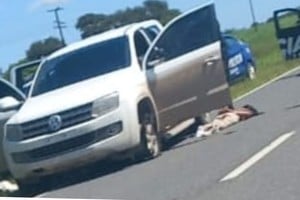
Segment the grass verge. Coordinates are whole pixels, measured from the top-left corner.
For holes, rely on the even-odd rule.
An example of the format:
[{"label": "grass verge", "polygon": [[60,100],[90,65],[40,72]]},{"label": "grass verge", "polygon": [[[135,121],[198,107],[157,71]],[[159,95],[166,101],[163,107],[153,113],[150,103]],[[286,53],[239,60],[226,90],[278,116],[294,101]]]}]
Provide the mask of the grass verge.
[{"label": "grass verge", "polygon": [[[259,25],[257,32],[253,28],[249,29],[234,30],[231,34],[232,34],[245,41],[250,44],[252,50],[256,59],[257,71],[257,78],[251,81],[249,80],[242,81],[232,86],[231,89],[232,98],[235,98],[244,94],[259,86],[288,71],[300,65],[300,59],[289,61],[284,60],[278,45],[277,40],[275,36],[275,31],[273,23],[264,23]],[[288,18],[285,20],[289,20]]]}]

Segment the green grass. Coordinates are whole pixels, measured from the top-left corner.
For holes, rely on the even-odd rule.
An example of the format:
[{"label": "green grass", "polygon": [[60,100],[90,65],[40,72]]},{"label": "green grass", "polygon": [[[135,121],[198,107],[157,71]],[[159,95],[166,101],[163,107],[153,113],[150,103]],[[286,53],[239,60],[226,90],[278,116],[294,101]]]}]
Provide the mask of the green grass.
[{"label": "green grass", "polygon": [[[249,29],[234,30],[232,34],[245,41],[250,44],[252,50],[256,59],[257,69],[257,78],[252,81],[248,80],[242,81],[236,84],[231,87],[231,92],[233,99],[243,94],[268,81],[285,72],[300,65],[300,59],[295,60],[291,61],[285,61],[282,56],[277,41],[275,34],[275,29],[273,23],[265,23],[259,25],[257,32],[253,28]],[[288,23],[291,21],[290,17],[283,20],[283,23]]]}]

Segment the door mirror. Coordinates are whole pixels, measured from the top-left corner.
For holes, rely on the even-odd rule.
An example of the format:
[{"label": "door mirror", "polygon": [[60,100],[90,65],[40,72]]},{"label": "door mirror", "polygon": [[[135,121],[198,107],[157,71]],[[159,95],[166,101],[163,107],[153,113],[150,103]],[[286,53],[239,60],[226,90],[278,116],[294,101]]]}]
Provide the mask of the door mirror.
[{"label": "door mirror", "polygon": [[0,99],[0,112],[3,112],[11,110],[17,109],[21,106],[21,102],[20,102],[14,98],[12,97],[5,97]]}]

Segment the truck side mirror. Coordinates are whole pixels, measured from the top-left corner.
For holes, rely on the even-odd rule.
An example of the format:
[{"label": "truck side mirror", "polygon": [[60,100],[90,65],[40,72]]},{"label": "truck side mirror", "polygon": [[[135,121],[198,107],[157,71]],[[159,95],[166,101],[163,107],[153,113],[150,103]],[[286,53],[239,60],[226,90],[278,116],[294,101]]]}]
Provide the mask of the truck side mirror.
[{"label": "truck side mirror", "polygon": [[1,98],[0,101],[0,112],[5,112],[11,110],[18,109],[21,105],[22,103],[14,98],[14,97],[9,96],[7,97]]}]

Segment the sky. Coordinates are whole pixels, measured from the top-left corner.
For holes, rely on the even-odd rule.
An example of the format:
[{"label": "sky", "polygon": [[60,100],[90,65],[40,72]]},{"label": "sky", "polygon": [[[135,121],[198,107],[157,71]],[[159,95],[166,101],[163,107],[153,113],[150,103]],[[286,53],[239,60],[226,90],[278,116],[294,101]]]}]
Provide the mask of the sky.
[{"label": "sky", "polygon": [[[80,32],[75,27],[76,22],[79,17],[87,13],[99,13],[110,14],[116,11],[131,7],[142,5],[145,0],[112,0],[108,1],[102,0],[0,0],[0,24],[1,28],[0,37],[0,69],[6,70],[9,65],[18,61],[26,56],[26,51],[32,42],[44,39],[50,36],[59,37],[57,30],[53,29],[54,14],[46,11],[59,6],[65,8],[60,13],[61,20],[67,24],[67,28],[63,30],[67,44],[80,40]],[[252,23],[252,19],[249,4],[249,0],[214,0],[217,14],[222,30],[233,28],[240,28],[249,27]],[[300,0],[252,0],[257,21],[262,22],[272,16],[273,10],[283,8],[300,6]],[[209,1],[205,0],[166,0],[170,8],[176,8],[183,12]]]}]

